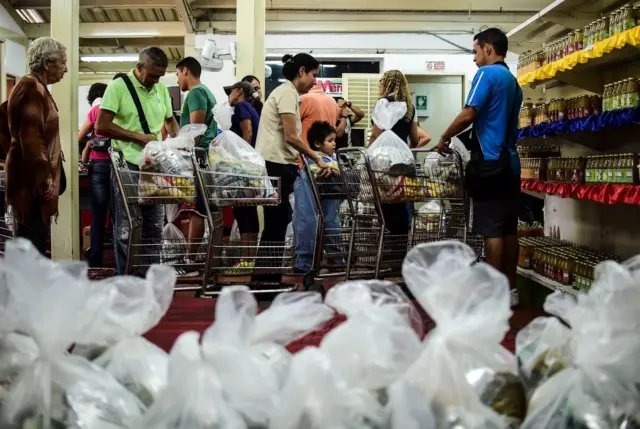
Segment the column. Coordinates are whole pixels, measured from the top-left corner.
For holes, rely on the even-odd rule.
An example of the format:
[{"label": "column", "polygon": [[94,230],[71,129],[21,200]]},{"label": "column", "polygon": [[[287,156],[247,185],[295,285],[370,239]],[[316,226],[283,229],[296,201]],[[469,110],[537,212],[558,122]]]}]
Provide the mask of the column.
[{"label": "column", "polygon": [[52,86],[52,94],[59,108],[61,144],[66,161],[64,165],[67,181],[67,187],[65,193],[60,197],[58,221],[52,224],[51,238],[52,244],[52,258],[57,260],[72,259],[80,259],[79,191],[78,167],[78,157],[79,153],[77,139],[78,119],[79,21],[79,6],[80,0],[55,0],[56,6],[51,8],[51,36],[64,44],[67,49],[67,62],[68,72],[60,82]]},{"label": "column", "polygon": [[265,35],[265,19],[266,15],[265,6],[265,0],[237,0],[236,21],[237,50],[236,71],[236,78],[240,79],[246,75],[255,75],[262,83],[262,87],[265,87],[264,81],[265,49],[264,41]]},{"label": "column", "polygon": [[198,53],[195,46],[195,34],[193,33],[186,33],[184,39],[184,57],[186,57],[191,56],[196,58],[198,57]]}]

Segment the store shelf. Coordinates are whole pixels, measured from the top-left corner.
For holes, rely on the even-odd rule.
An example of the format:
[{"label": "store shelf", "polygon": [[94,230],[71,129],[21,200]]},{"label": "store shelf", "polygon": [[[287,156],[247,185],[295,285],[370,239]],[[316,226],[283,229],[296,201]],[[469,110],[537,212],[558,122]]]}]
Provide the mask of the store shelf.
[{"label": "store shelf", "polygon": [[563,198],[567,198],[597,202],[597,203],[610,205],[615,204],[640,205],[640,186],[635,185],[613,184],[580,184],[560,183],[539,181],[523,180],[521,187],[522,191],[535,196],[539,194],[559,196]]},{"label": "store shelf", "polygon": [[601,0],[597,1],[573,0],[555,0],[548,6],[538,12],[508,33],[510,51],[520,54],[526,51],[533,51],[541,49],[543,43],[553,40],[562,35],[577,28],[581,28],[600,17],[601,13],[624,4],[624,0]]},{"label": "store shelf", "polygon": [[518,266],[517,273],[521,276],[531,280],[549,289],[576,296],[579,294],[579,291],[574,290],[571,286],[567,286],[545,277],[531,270],[525,269]]},{"label": "store shelf", "polygon": [[618,34],[552,63],[546,65],[534,72],[518,77],[519,85],[536,85],[555,80],[596,93],[602,94],[605,82],[603,72],[618,66],[640,60],[640,26]]}]

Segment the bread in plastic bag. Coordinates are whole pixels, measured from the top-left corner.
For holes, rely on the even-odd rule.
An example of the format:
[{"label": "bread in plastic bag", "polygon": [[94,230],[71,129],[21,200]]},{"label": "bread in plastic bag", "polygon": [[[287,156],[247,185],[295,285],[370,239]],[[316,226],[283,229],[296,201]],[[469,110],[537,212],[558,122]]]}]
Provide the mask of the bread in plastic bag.
[{"label": "bread in plastic bag", "polygon": [[637,304],[640,300],[640,275],[637,257],[621,264],[609,260],[596,266],[596,279],[588,294],[579,294],[577,299],[556,293],[547,298],[545,309],[566,321],[571,327],[570,334],[571,364],[545,381],[534,391],[529,403],[529,413],[521,428],[528,429],[540,428],[551,429],[567,428],[586,429],[616,429],[640,427],[640,338],[637,333],[640,326],[640,316],[637,310]]},{"label": "bread in plastic bag", "polygon": [[168,385],[141,419],[136,422],[131,428],[142,429],[247,429],[244,419],[231,406],[225,399],[221,381],[213,367],[203,358],[199,341],[201,336],[196,332],[190,331],[180,335],[172,348],[169,359]]},{"label": "bread in plastic bag", "polygon": [[168,356],[166,352],[141,336],[157,324],[166,312],[172,300],[176,277],[175,271],[171,267],[164,265],[152,265],[147,272],[145,279],[127,276],[119,276],[101,281],[101,287],[113,287],[113,292],[92,327],[86,331],[86,339],[78,342],[101,350],[100,354],[94,358],[93,363],[103,368],[146,405],[150,405],[166,385]]},{"label": "bread in plastic bag", "polygon": [[[413,295],[436,323],[436,327],[426,337],[422,353],[403,377],[398,388],[389,390],[402,393],[408,388],[401,383],[409,384],[412,391],[421,391],[422,405],[430,410],[432,420],[436,422],[434,429],[447,428],[503,428],[521,421],[527,411],[524,389],[516,374],[515,357],[500,344],[509,327],[510,309],[510,293],[506,277],[485,263],[473,264],[476,259],[475,253],[468,245],[455,241],[445,241],[418,245],[409,252],[403,264],[403,276]],[[401,411],[390,409],[392,421],[400,418]],[[403,421],[409,427],[426,427],[415,421]],[[425,411],[416,410],[406,415],[419,415]],[[398,401],[390,398],[392,406]],[[406,426],[395,426],[400,429]]]},{"label": "bread in plastic bag", "polygon": [[2,428],[20,428],[30,425],[43,428],[58,427],[62,428],[127,429],[132,419],[140,415],[144,407],[138,400],[105,371],[81,357],[70,355],[66,351],[90,324],[100,305],[108,300],[108,287],[100,297],[86,276],[88,266],[78,262],[57,263],[44,258],[28,240],[18,239],[7,243],[5,258],[0,260],[0,269],[3,273],[20,319],[19,324],[24,333],[32,338],[37,345],[38,356],[29,366],[24,368],[11,387],[9,395],[2,408]]},{"label": "bread in plastic bag", "polygon": [[402,141],[392,130],[393,126],[405,116],[407,107],[405,102],[389,102],[386,98],[382,98],[377,101],[372,113],[372,118],[375,125],[383,131],[367,149],[367,154],[370,160],[372,169],[378,172],[387,173],[397,176],[415,175],[415,160],[413,154],[406,141]]},{"label": "bread in plastic bag", "polygon": [[334,428],[367,429],[378,428],[382,426],[384,419],[378,399],[366,389],[350,385],[344,381],[342,372],[334,370],[334,361],[320,348],[308,347],[294,355],[288,376],[277,405],[272,409],[269,429],[319,429]]},{"label": "bread in plastic bag", "polygon": [[347,316],[347,320],[327,333],[323,339],[320,348],[332,359],[334,371],[338,371],[348,385],[364,388],[379,397],[384,406],[387,387],[409,368],[421,351],[421,338],[423,331],[422,318],[408,298],[396,284],[385,281],[355,281],[338,284],[329,290],[325,299],[326,304]]},{"label": "bread in plastic bag", "polygon": [[211,170],[216,173],[214,177],[216,197],[223,200],[242,198],[277,198],[277,192],[269,180],[264,160],[252,146],[230,129],[234,108],[226,102],[214,106],[214,117],[219,127],[222,131],[212,142],[209,148],[209,163]]},{"label": "bread in plastic bag", "polygon": [[334,311],[322,303],[321,295],[312,292],[284,293],[279,294],[267,309],[257,315],[257,301],[246,286],[231,286],[223,289],[217,301],[215,322],[204,333],[202,339],[202,348],[207,361],[211,363],[221,380],[225,394],[232,406],[245,417],[250,426],[263,427],[267,425],[269,416],[279,398],[279,394],[287,373],[291,356],[284,346],[318,328],[333,317]]}]

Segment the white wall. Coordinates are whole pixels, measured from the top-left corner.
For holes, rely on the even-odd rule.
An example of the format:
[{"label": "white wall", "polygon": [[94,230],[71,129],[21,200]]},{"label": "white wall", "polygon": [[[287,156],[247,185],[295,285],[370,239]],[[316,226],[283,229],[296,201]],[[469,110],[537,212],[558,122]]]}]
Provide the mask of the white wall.
[{"label": "white wall", "polygon": [[[298,34],[294,35],[266,34],[265,39],[266,56],[278,57],[286,53],[311,52],[322,60],[322,57],[353,59],[361,58],[381,61],[382,71],[397,69],[407,74],[416,74],[429,73],[426,66],[427,61],[445,61],[445,73],[464,73],[467,79],[466,88],[467,92],[477,69],[471,54],[463,52],[454,46],[438,38],[425,34]],[[226,59],[223,70],[216,73],[205,72],[202,80],[212,91],[218,100],[226,97],[222,89],[223,86],[233,84],[236,78],[234,64]],[[215,40],[220,51],[228,52],[230,43],[236,40],[235,35],[224,35],[204,34],[195,36],[195,49],[201,49],[207,39]],[[471,49],[473,44],[473,35],[469,34],[443,36],[453,43]],[[517,57],[510,55],[506,61],[515,75]]]},{"label": "white wall", "polygon": [[[19,44],[9,40],[5,40],[5,58],[3,66],[7,74],[19,77],[25,74],[26,66],[26,48]],[[21,35],[25,35],[20,27],[12,18],[3,6],[0,5],[0,28],[6,29]]]}]

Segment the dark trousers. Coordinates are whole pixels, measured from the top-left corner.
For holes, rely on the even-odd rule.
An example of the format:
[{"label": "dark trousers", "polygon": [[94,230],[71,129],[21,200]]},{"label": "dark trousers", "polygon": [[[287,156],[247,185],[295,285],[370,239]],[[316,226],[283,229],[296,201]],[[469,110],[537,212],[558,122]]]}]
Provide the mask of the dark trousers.
[{"label": "dark trousers", "polygon": [[91,246],[87,255],[89,263],[91,267],[102,267],[103,263],[104,241],[105,225],[109,208],[111,189],[111,162],[108,160],[91,160],[90,179],[91,203],[92,216],[90,238],[91,240]]},{"label": "dark trousers", "polygon": [[[267,206],[263,207],[264,217],[264,230],[261,235],[260,246],[258,250],[258,258],[257,267],[274,266],[274,261],[271,257],[276,256],[262,245],[283,246],[285,239],[287,227],[292,219],[292,209],[290,203],[289,198],[293,191],[294,184],[298,176],[298,169],[297,165],[289,164],[280,164],[266,161],[266,167],[268,175],[274,177],[279,177],[281,188],[280,190],[281,202],[278,206]],[[280,282],[282,278],[282,274],[274,274],[270,275],[257,275],[253,276],[253,280],[261,282]],[[261,255],[266,256],[267,253],[270,259],[260,260]]]},{"label": "dark trousers", "polygon": [[17,223],[17,228],[16,233],[17,237],[27,238],[42,255],[46,255],[47,242],[49,235],[49,224],[43,221],[41,210],[38,204],[35,206],[24,223],[20,222]]}]

